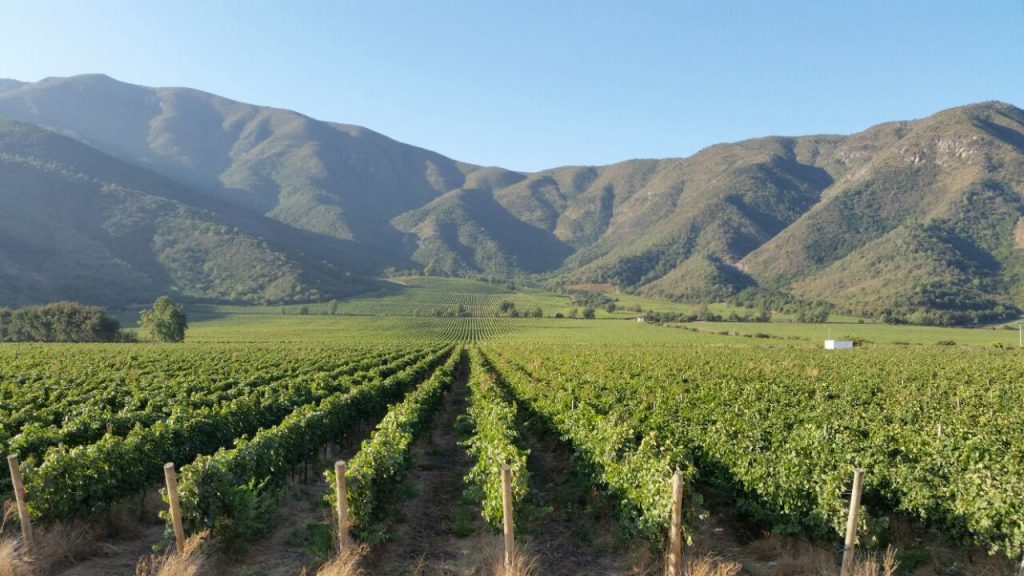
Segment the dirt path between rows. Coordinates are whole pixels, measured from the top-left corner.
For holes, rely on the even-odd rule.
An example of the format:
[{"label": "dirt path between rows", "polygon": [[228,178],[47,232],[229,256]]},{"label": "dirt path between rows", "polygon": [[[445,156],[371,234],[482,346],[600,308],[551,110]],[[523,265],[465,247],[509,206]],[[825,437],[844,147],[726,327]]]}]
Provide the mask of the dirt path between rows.
[{"label": "dirt path between rows", "polygon": [[311,575],[334,552],[333,529],[335,520],[333,512],[324,499],[330,489],[322,474],[339,459],[349,459],[358,452],[361,441],[368,436],[373,427],[368,422],[348,434],[340,447],[331,446],[319,463],[311,464],[308,471],[299,471],[281,494],[275,507],[271,533],[259,540],[248,544],[244,553],[231,556],[221,555],[214,559],[209,573],[221,576],[300,576],[304,570]]},{"label": "dirt path between rows", "polygon": [[536,559],[539,573],[548,576],[570,576],[584,574],[598,576],[653,575],[653,562],[648,553],[646,544],[627,538],[617,531],[614,507],[575,469],[570,451],[556,438],[548,433],[538,424],[529,421],[525,411],[521,411],[521,432],[530,451],[528,466],[531,473],[529,505],[533,508],[532,517],[524,528],[525,546]]},{"label": "dirt path between rows", "polygon": [[472,459],[458,443],[463,439],[456,431],[457,416],[465,413],[468,366],[465,361],[461,364],[452,388],[446,395],[442,406],[432,423],[430,431],[416,443],[413,454],[413,464],[401,490],[407,495],[389,515],[395,519],[388,532],[388,541],[373,546],[362,564],[367,576],[461,576],[489,574],[488,569],[496,556],[500,539],[482,519],[479,504],[467,501],[463,496],[465,485],[463,478],[473,465]]}]

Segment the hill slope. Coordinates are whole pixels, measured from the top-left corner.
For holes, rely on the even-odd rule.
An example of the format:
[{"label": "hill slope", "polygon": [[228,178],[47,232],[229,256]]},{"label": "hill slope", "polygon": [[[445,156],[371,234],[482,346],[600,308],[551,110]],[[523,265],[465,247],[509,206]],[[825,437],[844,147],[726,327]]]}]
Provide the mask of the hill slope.
[{"label": "hill slope", "polygon": [[239,209],[252,210],[301,230],[380,249],[379,253],[401,253],[401,235],[387,223],[393,217],[420,206],[463,183],[468,167],[428,151],[399,143],[361,127],[320,122],[294,112],[239,103],[207,93],[183,88],[150,88],[122,83],[101,74],[64,78],[54,78],[0,92],[0,116],[38,125],[78,139],[107,153],[141,165],[200,190]]},{"label": "hill slope", "polygon": [[[982,104],[945,111],[923,120],[901,125],[894,131],[893,139],[852,170],[832,170],[843,174],[818,203],[791,226],[739,262],[742,268],[764,284],[788,290],[804,297],[829,299],[857,312],[870,314],[886,311],[913,321],[936,321],[940,315],[966,322],[983,310],[982,319],[992,317],[999,307],[1020,303],[1024,243],[1014,236],[1024,211],[1024,111],[1004,104]],[[843,153],[876,135],[866,133],[850,137],[827,163],[842,163]]]},{"label": "hill slope", "polygon": [[[47,128],[155,174],[177,187],[174,198],[183,208],[237,230],[240,237],[265,240],[267,249],[292,264],[301,284],[336,294],[360,289],[360,279],[393,268],[420,268],[437,274],[505,276],[535,274],[561,282],[600,282],[649,295],[680,300],[722,299],[750,287],[788,292],[802,298],[827,300],[854,313],[933,323],[981,321],[1012,314],[1024,295],[1022,199],[1024,191],[1024,112],[1008,104],[986,103],[948,110],[921,120],[887,123],[850,136],[773,137],[713,146],[685,159],[633,160],[607,166],[557,168],[529,174],[465,164],[355,126],[322,122],[291,111],[248,105],[191,89],[135,87],[97,74],[27,83],[0,80],[0,115]],[[196,294],[234,299],[231,289]],[[9,141],[9,154],[17,155],[18,143]],[[246,298],[267,298],[245,288]]]},{"label": "hill slope", "polygon": [[30,125],[0,119],[0,239],[0,302],[10,306],[66,299],[112,305],[144,302],[167,290],[190,298],[260,302],[318,298],[318,285],[330,277],[312,263],[299,261],[269,247],[266,242],[222,223],[214,214],[188,206],[179,200],[192,194],[176,183],[109,156],[73,140]]}]

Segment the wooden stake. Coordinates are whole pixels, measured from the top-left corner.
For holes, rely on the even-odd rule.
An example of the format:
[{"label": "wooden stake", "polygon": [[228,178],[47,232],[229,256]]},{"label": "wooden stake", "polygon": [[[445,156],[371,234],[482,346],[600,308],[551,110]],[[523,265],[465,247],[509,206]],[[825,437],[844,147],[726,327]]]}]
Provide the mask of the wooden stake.
[{"label": "wooden stake", "polygon": [[27,506],[26,496],[18,459],[16,455],[12,454],[7,457],[20,521],[24,542],[27,547],[31,547],[33,542],[33,533],[31,524],[31,520]]},{"label": "wooden stake", "polygon": [[504,523],[503,521],[505,550],[504,559],[504,565],[506,569],[512,569],[513,561],[515,555],[514,532],[513,510],[512,493],[512,477],[510,468],[507,464],[502,467],[503,501],[503,505]]},{"label": "wooden stake", "polygon": [[864,470],[859,468],[854,470],[854,478],[851,496],[842,567],[841,576],[852,576],[854,567],[855,551],[857,534],[859,509],[862,491]]},{"label": "wooden stake", "polygon": [[164,471],[166,486],[168,494],[169,507],[176,544],[176,549],[179,554],[184,551],[185,543],[185,537],[182,520],[180,505],[179,493],[176,478],[175,466],[172,462],[164,465]]},{"label": "wooden stake", "polygon": [[339,550],[339,555],[343,554],[349,548],[348,513],[348,509],[346,497],[346,464],[343,460],[335,463],[336,485],[336,491],[338,518]]},{"label": "wooden stake", "polygon": [[683,492],[683,473],[677,469],[673,477],[673,490],[670,531],[669,536],[669,570],[670,576],[683,576],[682,561],[682,518]]}]

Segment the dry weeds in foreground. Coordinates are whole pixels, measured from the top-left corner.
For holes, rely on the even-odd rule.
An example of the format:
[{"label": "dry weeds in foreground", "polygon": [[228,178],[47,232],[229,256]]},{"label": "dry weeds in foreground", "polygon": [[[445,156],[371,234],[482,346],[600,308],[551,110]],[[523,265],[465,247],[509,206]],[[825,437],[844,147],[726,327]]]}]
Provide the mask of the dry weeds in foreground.
[{"label": "dry weeds in foreground", "polygon": [[[363,576],[364,572],[359,566],[361,561],[369,550],[364,546],[358,546],[351,549],[329,561],[320,567],[315,576]],[[304,570],[303,576],[307,575]]]},{"label": "dry weeds in foreground", "polygon": [[201,549],[207,533],[200,533],[188,539],[182,553],[173,552],[162,556],[150,556],[141,560],[136,567],[135,576],[198,576],[203,568],[204,560]]},{"label": "dry weeds in foreground", "polygon": [[24,553],[20,539],[5,539],[0,542],[0,576],[35,576],[36,572]]},{"label": "dry weeds in foreground", "polygon": [[[778,536],[771,536],[747,546],[747,556],[752,560],[769,564],[766,568],[753,571],[758,576],[839,576],[840,572],[836,556],[830,551],[800,540]],[[894,576],[898,567],[895,549],[890,547],[880,557],[868,556],[857,559],[852,576]]]},{"label": "dry weeds in foreground", "polygon": [[516,547],[511,566],[505,567],[503,558],[504,554],[502,551],[493,562],[493,574],[496,576],[540,576],[540,568],[536,557],[520,547]]},{"label": "dry weeds in foreground", "polygon": [[[743,568],[739,563],[729,560],[713,554],[697,554],[693,555],[687,555],[684,559],[684,564],[683,568],[685,576],[736,576],[742,572]],[[668,576],[670,573],[667,569],[665,573]]]},{"label": "dry weeds in foreground", "polygon": [[[44,529],[35,528],[32,549],[26,548],[20,536],[3,538],[0,542],[0,576],[37,576],[49,573],[55,566],[68,562],[73,562],[75,558],[84,554],[95,544],[93,531],[83,523],[62,524],[57,523]],[[0,522],[0,533],[5,533],[9,524],[17,524],[16,509],[13,502],[6,502]]]}]

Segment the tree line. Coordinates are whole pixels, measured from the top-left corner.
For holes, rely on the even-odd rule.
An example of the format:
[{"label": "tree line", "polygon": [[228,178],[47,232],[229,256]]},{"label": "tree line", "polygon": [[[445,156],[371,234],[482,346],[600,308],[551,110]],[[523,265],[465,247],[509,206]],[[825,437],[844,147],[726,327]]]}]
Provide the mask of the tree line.
[{"label": "tree line", "polygon": [[[64,301],[49,304],[12,309],[0,307],[0,342],[59,342],[72,343],[95,342],[129,342],[138,340],[135,334],[123,331],[119,321],[102,308],[69,301]],[[140,334],[147,339],[166,342],[183,342],[188,323],[182,307],[163,295],[154,304],[153,308],[141,312]]]}]

